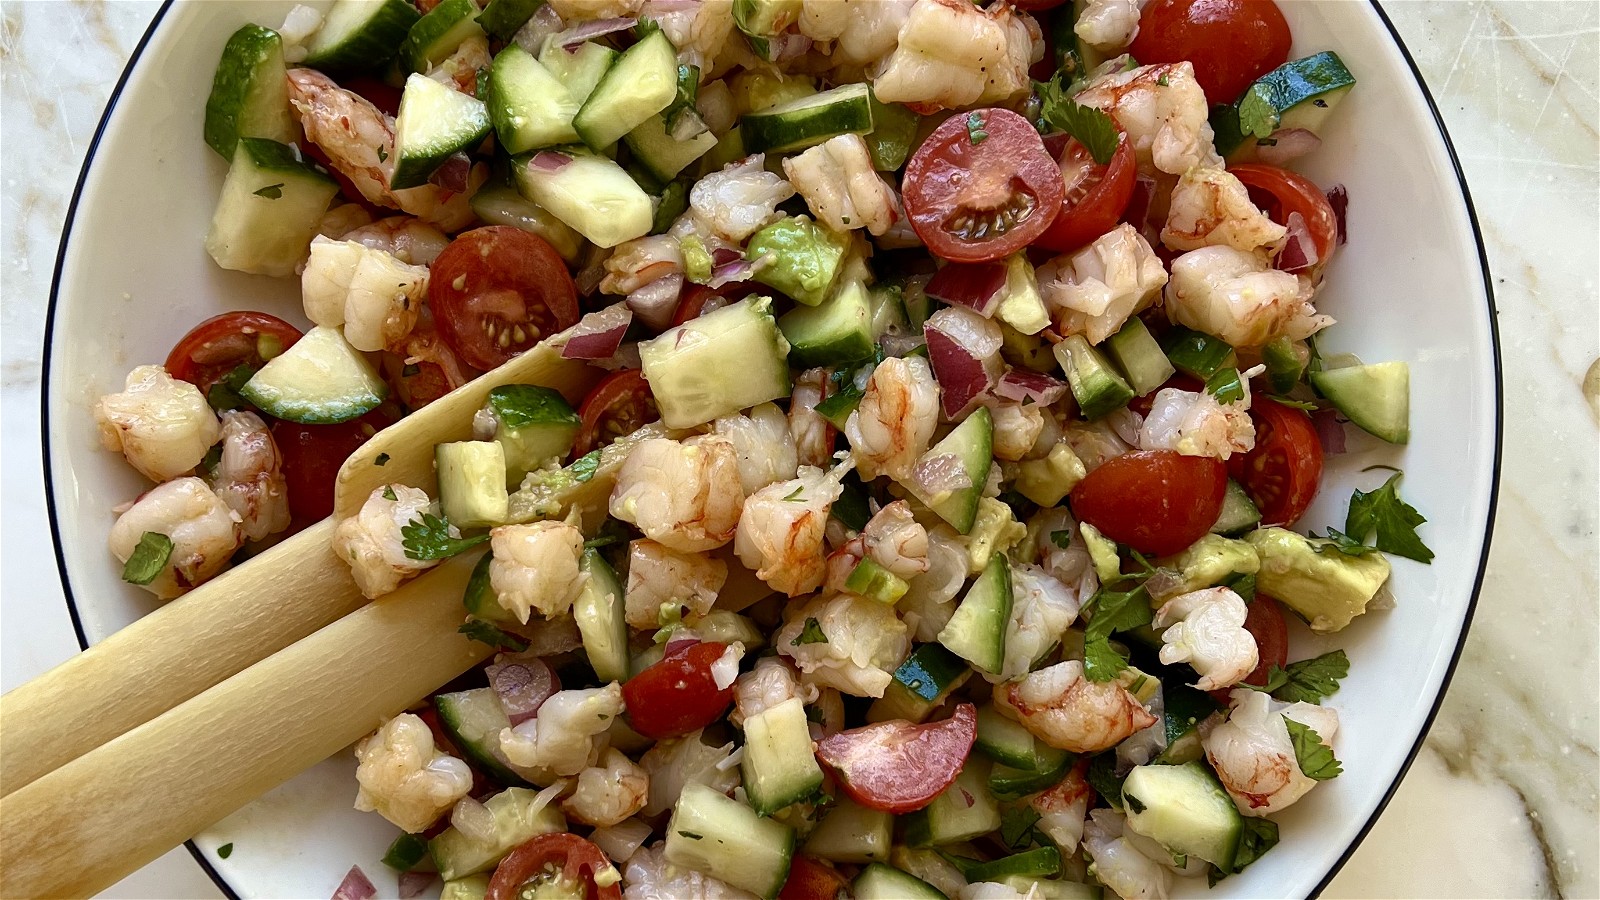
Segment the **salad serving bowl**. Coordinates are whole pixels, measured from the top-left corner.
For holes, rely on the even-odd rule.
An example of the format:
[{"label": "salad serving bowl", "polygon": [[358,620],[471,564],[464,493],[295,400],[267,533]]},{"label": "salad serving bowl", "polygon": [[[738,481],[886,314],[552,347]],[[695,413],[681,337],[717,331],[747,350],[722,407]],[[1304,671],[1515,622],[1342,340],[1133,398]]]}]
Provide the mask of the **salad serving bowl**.
[{"label": "salad serving bowl", "polygon": [[[1316,305],[1340,321],[1322,340],[1323,352],[1352,352],[1372,360],[1405,360],[1411,364],[1411,443],[1398,448],[1353,434],[1349,452],[1329,458],[1325,486],[1301,527],[1339,526],[1352,489],[1370,490],[1388,476],[1374,464],[1402,468],[1407,499],[1430,519],[1421,534],[1438,555],[1431,566],[1396,559],[1391,587],[1396,606],[1364,616],[1338,635],[1318,636],[1292,625],[1293,657],[1343,647],[1351,660],[1351,673],[1331,701],[1342,717],[1336,745],[1345,773],[1280,816],[1282,844],[1216,890],[1231,896],[1305,896],[1321,890],[1375,820],[1420,745],[1456,660],[1481,580],[1494,510],[1500,427],[1498,353],[1487,267],[1467,191],[1441,122],[1405,50],[1377,5],[1304,0],[1282,5],[1295,34],[1294,56],[1332,48],[1359,80],[1323,136],[1323,147],[1299,168],[1323,186],[1342,183],[1349,192],[1348,243],[1334,259]],[[122,580],[105,546],[113,508],[144,490],[138,475],[100,445],[89,409],[135,365],[160,361],[189,324],[231,309],[259,309],[300,321],[298,282],[222,271],[202,245],[227,165],[201,139],[203,110],[217,56],[228,35],[245,22],[275,24],[293,4],[283,0],[165,3],[137,47],[91,146],[65,226],[55,274],[46,339],[45,464],[51,520],[67,605],[85,647],[150,611],[156,601]],[[377,861],[395,832],[382,819],[352,810],[354,759],[341,753],[198,835],[190,846],[224,891],[243,896],[328,896],[352,864],[360,864],[385,896],[395,891],[393,875]]]}]

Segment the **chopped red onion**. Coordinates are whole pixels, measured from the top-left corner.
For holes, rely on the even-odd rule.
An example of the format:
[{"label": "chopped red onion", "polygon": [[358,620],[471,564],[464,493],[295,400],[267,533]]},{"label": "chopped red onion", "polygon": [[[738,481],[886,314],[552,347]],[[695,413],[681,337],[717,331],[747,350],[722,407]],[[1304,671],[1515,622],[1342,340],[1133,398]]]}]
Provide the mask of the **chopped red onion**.
[{"label": "chopped red onion", "polygon": [[627,306],[649,327],[658,332],[666,329],[670,324],[679,301],[684,279],[682,273],[674,272],[646,284],[629,294],[626,300]]},{"label": "chopped red onion", "polygon": [[532,157],[530,161],[531,165],[544,171],[553,172],[559,171],[571,163],[572,159],[569,155],[555,151],[541,150]]},{"label": "chopped red onion", "polygon": [[812,39],[802,34],[794,33],[785,33],[773,39],[776,44],[773,55],[773,62],[782,62],[798,58],[810,50],[813,44]]},{"label": "chopped red onion", "polygon": [[1272,134],[1268,142],[1259,142],[1256,148],[1256,156],[1261,162],[1280,167],[1309,154],[1319,148],[1322,142],[1319,136],[1308,130],[1300,128],[1280,129]]},{"label": "chopped red onion", "polygon": [[730,283],[749,280],[759,268],[763,267],[772,260],[771,254],[767,254],[755,260],[748,261],[742,259],[715,267],[712,273],[712,277],[706,286],[714,290]]},{"label": "chopped red onion", "polygon": [[924,326],[930,364],[941,391],[941,406],[946,417],[953,419],[998,381],[1003,363],[999,353],[1003,339],[997,324],[964,307],[949,307],[936,312]]},{"label": "chopped red onion", "polygon": [[558,34],[555,39],[556,43],[564,49],[573,50],[588,40],[630,29],[636,24],[637,19],[629,17],[594,20],[581,23]]},{"label": "chopped red onion", "polygon": [[496,838],[498,828],[495,816],[484,804],[470,796],[465,796],[456,802],[450,816],[450,824],[465,836],[473,840],[491,844]]},{"label": "chopped red onion", "polygon": [[1334,213],[1337,225],[1337,244],[1341,246],[1347,242],[1347,226],[1346,221],[1349,198],[1347,190],[1343,184],[1335,184],[1327,190],[1326,195]]},{"label": "chopped red onion", "polygon": [[926,338],[921,334],[897,333],[892,331],[884,334],[879,342],[886,356],[895,357],[905,357],[917,348],[926,346]]},{"label": "chopped red onion", "polygon": [[691,635],[682,637],[672,637],[666,644],[664,650],[664,657],[674,656],[685,651],[690,647],[699,643],[699,639]]},{"label": "chopped red onion", "polygon": [[718,246],[712,249],[711,254],[714,267],[724,266],[743,259],[743,253],[736,248]]},{"label": "chopped red onion", "polygon": [[561,352],[562,358],[591,360],[608,358],[616,353],[633,318],[633,311],[626,302],[618,302],[599,311],[586,314],[574,328]]},{"label": "chopped red onion", "polygon": [[926,458],[916,464],[911,474],[911,481],[923,491],[923,496],[933,498],[953,491],[966,489],[972,487],[972,480],[959,456],[951,452]]},{"label": "chopped red onion", "polygon": [[1005,399],[1048,406],[1054,403],[1064,395],[1068,388],[1067,384],[1048,375],[1026,369],[1008,368],[1000,379],[994,390],[995,395]]},{"label": "chopped red onion", "polygon": [[514,42],[531,54],[539,54],[547,37],[561,31],[564,26],[562,18],[550,3],[541,3],[534,14],[514,36]]},{"label": "chopped red onion", "polygon": [[377,893],[376,888],[364,873],[359,866],[352,866],[332,896],[331,900],[373,900]]},{"label": "chopped red onion", "polygon": [[1000,292],[1006,281],[1005,265],[997,263],[982,263],[974,264],[950,263],[940,269],[927,283],[925,290],[928,297],[949,304],[970,308],[987,317],[992,315],[1000,299]]},{"label": "chopped red onion", "polygon": [[1060,160],[1065,153],[1072,137],[1064,132],[1054,132],[1041,137],[1045,149],[1052,159]]},{"label": "chopped red onion", "polygon": [[1277,259],[1277,268],[1287,272],[1299,272],[1312,268],[1319,260],[1316,245],[1310,233],[1303,216],[1298,212],[1291,212],[1288,217],[1286,224],[1288,231],[1286,242]]},{"label": "chopped red onion", "polygon": [[468,190],[472,163],[469,157],[464,153],[455,153],[428,177],[428,182],[447,191],[462,193]]},{"label": "chopped red onion", "polygon": [[540,660],[531,660],[519,663],[490,665],[485,672],[513,726],[535,717],[540,706],[551,696],[561,689],[559,678],[549,666]]},{"label": "chopped red onion", "polygon": [[399,875],[398,884],[398,897],[402,900],[410,900],[421,895],[429,889],[439,877],[436,873],[426,872],[404,872]]},{"label": "chopped red onion", "polygon": [[1338,455],[1346,452],[1346,433],[1337,411],[1333,409],[1319,409],[1310,414],[1325,453],[1329,455]]}]

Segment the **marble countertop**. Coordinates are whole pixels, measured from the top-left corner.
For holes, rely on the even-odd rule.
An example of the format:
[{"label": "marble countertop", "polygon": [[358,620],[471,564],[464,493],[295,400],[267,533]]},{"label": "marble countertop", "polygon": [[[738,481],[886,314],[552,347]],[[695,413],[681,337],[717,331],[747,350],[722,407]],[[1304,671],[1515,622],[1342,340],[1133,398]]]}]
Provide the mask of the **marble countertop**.
[{"label": "marble countertop", "polygon": [[[1439,104],[1465,168],[1490,255],[1505,364],[1505,459],[1493,553],[1465,653],[1424,749],[1379,823],[1327,891],[1329,897],[1600,897],[1600,704],[1596,703],[1600,542],[1596,507],[1600,492],[1600,330],[1596,257],[1600,236],[1600,2],[1385,2]],[[159,4],[149,0],[0,1],[0,242],[0,401],[4,437],[0,445],[0,687],[8,689],[78,650],[64,604],[47,620],[19,616],[17,598],[61,591],[51,558],[39,458],[39,389],[44,312],[61,224],[83,155],[116,78]],[[105,892],[106,897],[218,897],[219,892],[181,848]]]}]

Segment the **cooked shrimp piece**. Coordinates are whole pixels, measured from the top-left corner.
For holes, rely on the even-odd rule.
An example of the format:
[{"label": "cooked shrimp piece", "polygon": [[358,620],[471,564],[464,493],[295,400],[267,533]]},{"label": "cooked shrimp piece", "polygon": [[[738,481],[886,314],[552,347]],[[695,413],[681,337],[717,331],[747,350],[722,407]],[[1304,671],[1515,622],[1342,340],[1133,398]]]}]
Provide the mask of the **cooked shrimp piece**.
[{"label": "cooked shrimp piece", "polygon": [[802,685],[792,662],[780,656],[765,656],[757,659],[751,671],[739,675],[735,683],[735,707],[729,718],[734,725],[742,727],[744,721],[790,699],[799,698],[805,706],[816,702],[821,693],[815,685]]},{"label": "cooked shrimp piece", "polygon": [[891,358],[886,359],[874,369],[857,410],[850,414],[845,429],[854,459],[863,479],[869,480],[886,474],[897,481],[906,479],[919,459],[929,448],[939,417],[939,389],[928,362],[921,357]]},{"label": "cooked shrimp piece", "polygon": [[713,431],[731,441],[737,452],[739,475],[743,491],[747,496],[774,482],[795,478],[798,462],[793,438],[789,430],[789,422],[783,411],[770,402],[755,406],[745,415],[724,416],[713,423]]},{"label": "cooked shrimp piece", "polygon": [[1236,684],[1255,669],[1258,663],[1257,641],[1244,626],[1248,610],[1242,598],[1229,588],[1219,587],[1182,594],[1166,602],[1156,613],[1153,623],[1156,628],[1164,628],[1159,656],[1164,664],[1189,663],[1201,677],[1194,686],[1199,690],[1212,691]]},{"label": "cooked shrimp piece", "polygon": [[1028,674],[1019,681],[996,684],[993,691],[996,708],[1020,723],[1039,739],[1054,747],[1076,753],[1096,753],[1114,746],[1137,731],[1157,721],[1134,696],[1115,682],[1097,683],[1086,679],[1082,661],[1070,660]]},{"label": "cooked shrimp piece", "polygon": [[1041,294],[1052,311],[1058,330],[1062,335],[1081,334],[1092,344],[1097,344],[1119,331],[1129,318],[1151,305],[1167,282],[1167,273],[1152,248],[1132,225],[1124,223],[1073,254],[1055,258],[1038,271]]},{"label": "cooked shrimp piece", "polygon": [[[438,560],[417,560],[407,556],[403,544],[402,528],[424,514],[438,515],[439,507],[424,491],[401,484],[392,484],[375,489],[357,513],[339,523],[333,541],[335,554],[348,562],[357,585],[369,600],[393,592],[404,581],[437,564]],[[449,527],[453,537],[460,537],[454,526]]]},{"label": "cooked shrimp piece", "polygon": [[569,23],[634,16],[639,13],[643,4],[643,0],[549,0],[549,7],[559,15],[564,22]]},{"label": "cooked shrimp piece", "polygon": [[795,194],[793,186],[786,179],[765,170],[763,154],[756,154],[729,164],[719,171],[707,175],[696,182],[690,190],[689,202],[693,212],[721,238],[737,243],[743,241],[762,227],[782,217],[775,207]]},{"label": "cooked shrimp piece", "polygon": [[[855,696],[881,697],[892,678],[891,674],[910,650],[909,630],[889,605],[841,593],[830,598],[817,598],[803,604],[795,603],[785,610],[784,623],[772,641],[779,653],[792,659],[802,674],[805,683],[827,686]],[[801,641],[808,630],[826,640]]]},{"label": "cooked shrimp piece", "polygon": [[911,579],[929,571],[929,536],[925,527],[916,521],[909,504],[903,500],[897,500],[886,505],[871,517],[861,533],[866,556],[901,579]]},{"label": "cooked shrimp piece", "polygon": [[814,411],[823,398],[824,385],[828,377],[828,369],[814,368],[801,372],[795,379],[789,402],[788,421],[791,438],[795,448],[797,464],[826,468],[831,459],[833,432],[832,425]]},{"label": "cooked shrimp piece", "polygon": [[685,4],[676,0],[646,0],[640,14],[655,21],[677,49],[680,64],[698,66],[705,77],[712,72],[714,62],[727,43],[734,26],[732,0],[700,0],[696,3]]},{"label": "cooked shrimp piece", "polygon": [[756,900],[757,895],[729,885],[696,870],[676,865],[666,860],[662,842],[652,847],[639,849],[628,860],[623,871],[623,900],[683,900],[690,897],[699,900]]},{"label": "cooked shrimp piece", "polygon": [[629,625],[641,629],[654,629],[665,625],[667,620],[681,615],[702,616],[710,611],[729,573],[726,562],[700,554],[679,552],[654,540],[633,540],[629,546],[629,561],[625,598],[625,617]]},{"label": "cooked shrimp piece", "polygon": [[1159,862],[1144,854],[1127,838],[1132,834],[1125,831],[1125,817],[1112,809],[1097,809],[1090,813],[1088,822],[1083,827],[1082,845],[1091,862],[1090,871],[1104,884],[1124,900],[1167,900],[1172,886],[1171,872]]},{"label": "cooked shrimp piece", "polygon": [[536,783],[547,783],[555,778],[576,775],[597,762],[613,719],[622,713],[624,706],[620,685],[614,682],[599,688],[558,691],[541,705],[536,716],[511,728],[502,729],[499,734],[499,747],[514,770]]},{"label": "cooked shrimp piece", "polygon": [[1103,53],[1112,54],[1120,52],[1131,44],[1138,34],[1141,10],[1139,0],[1090,0],[1077,15],[1073,28],[1075,34],[1087,43]]},{"label": "cooked shrimp piece", "polygon": [[221,433],[218,419],[205,397],[194,384],[171,377],[162,366],[147,365],[137,367],[128,374],[123,391],[102,396],[93,410],[103,447],[122,452],[132,466],[154,482],[164,482],[190,472],[201,463]]},{"label": "cooked shrimp piece", "polygon": [[915,4],[915,0],[803,0],[802,13],[797,25],[799,32],[818,43],[833,42],[829,58],[836,66],[860,68],[876,62],[891,53],[897,45],[901,28]]},{"label": "cooked shrimp piece", "polygon": [[874,83],[874,91],[879,100],[916,104],[922,107],[954,108],[1006,100],[1029,86],[1028,67],[1036,57],[1035,36],[1026,24],[1032,18],[1016,16],[1010,4],[993,4],[985,10],[962,0],[916,0],[900,29],[896,48],[884,61]]},{"label": "cooked shrimp piece", "polygon": [[1068,510],[1062,507],[1039,510],[1029,525],[1029,531],[1034,537],[1040,565],[1058,581],[1074,591],[1080,603],[1093,595],[1100,585],[1081,531]]},{"label": "cooked shrimp piece", "polygon": [[1215,336],[1236,347],[1258,347],[1279,336],[1300,341],[1334,323],[1333,317],[1317,313],[1312,303],[1313,289],[1308,279],[1272,268],[1263,254],[1249,253],[1222,246],[1211,246],[1185,253],[1172,262],[1171,279],[1165,290],[1167,315],[1171,321]]},{"label": "cooked shrimp piece", "polygon": [[578,774],[576,788],[561,804],[562,811],[573,820],[593,826],[611,826],[623,821],[642,809],[648,799],[649,785],[648,773],[618,750],[608,747],[601,756],[599,764],[585,769]]},{"label": "cooked shrimp piece", "polygon": [[835,137],[782,161],[785,174],[820,223],[837,232],[864,228],[874,235],[882,235],[892,227],[897,219],[892,191],[875,170],[865,141],[859,134],[847,134]]},{"label": "cooked shrimp piece", "polygon": [[1329,748],[1340,724],[1336,709],[1302,702],[1283,703],[1262,692],[1238,688],[1232,692],[1232,705],[1228,719],[1201,738],[1207,758],[1241,813],[1262,818],[1290,806],[1318,783],[1302,772],[1284,718],[1291,719],[1311,729]]},{"label": "cooked shrimp piece", "polygon": [[1079,609],[1079,599],[1072,591],[1039,566],[1021,562],[1011,565],[1013,607],[1005,638],[1003,665],[997,679],[1006,680],[1024,675],[1051,650],[1059,645],[1069,626],[1076,620]]},{"label": "cooked shrimp piece", "polygon": [[1086,758],[1079,758],[1064,778],[1054,786],[1029,798],[1028,803],[1040,817],[1035,826],[1055,843],[1061,853],[1067,855],[1074,853],[1082,839],[1088,807],[1096,794],[1086,780],[1090,761]]},{"label": "cooked shrimp piece", "polygon": [[904,613],[908,623],[914,630],[914,639],[920,642],[933,642],[952,616],[956,607],[956,598],[965,584],[968,567],[968,553],[958,534],[947,526],[941,525],[926,532],[928,571],[908,579],[908,591],[897,603],[897,607]]},{"label": "cooked shrimp piece", "polygon": [[492,63],[487,35],[481,33],[471,35],[461,42],[451,54],[427,70],[426,76],[469,96],[477,97],[478,72]]},{"label": "cooked shrimp piece", "polygon": [[990,409],[992,418],[992,445],[995,458],[1011,461],[1022,461],[1032,452],[1044,430],[1046,417],[1043,406],[1036,403],[1023,403],[1018,401],[986,395],[979,398],[981,403]]},{"label": "cooked shrimp piece", "polygon": [[1242,251],[1276,248],[1287,235],[1287,228],[1272,221],[1252,202],[1244,185],[1232,174],[1221,168],[1194,168],[1182,174],[1173,190],[1167,218],[1161,233],[1161,242],[1175,250],[1192,250],[1207,246],[1227,246]]},{"label": "cooked shrimp piece", "polygon": [[650,797],[642,812],[645,817],[652,817],[673,808],[685,787],[691,784],[704,784],[722,793],[731,793],[741,780],[738,762],[730,759],[736,747],[731,740],[714,746],[703,741],[703,732],[698,730],[682,737],[660,740],[640,757],[639,761],[650,776]]},{"label": "cooked shrimp piece", "polygon": [[733,537],[744,502],[735,445],[721,435],[700,435],[680,442],[662,437],[643,441],[629,454],[618,475],[609,503],[610,514],[639,528],[649,538],[682,552],[703,552],[726,544]]},{"label": "cooked shrimp piece", "polygon": [[404,263],[417,266],[430,266],[451,240],[437,228],[413,216],[391,216],[356,227],[341,235],[339,239],[360,244],[371,249],[390,254]]},{"label": "cooked shrimp piece", "polygon": [[466,763],[436,748],[431,730],[422,719],[409,713],[403,713],[387,722],[374,733],[357,743],[355,753],[358,763],[356,775],[359,786],[354,808],[361,811],[375,811],[405,832],[418,833],[426,830],[472,789],[473,775]]},{"label": "cooked shrimp piece", "polygon": [[1096,78],[1073,98],[1079,104],[1099,108],[1111,114],[1133,144],[1139,167],[1179,176],[1193,167],[1221,168],[1223,163],[1213,147],[1214,133],[1208,121],[1209,109],[1204,92],[1195,79],[1192,63],[1184,62],[1145,66],[1126,71],[1119,68]]},{"label": "cooked shrimp piece", "polygon": [[795,479],[770,484],[746,498],[738,525],[734,546],[740,560],[773,589],[794,596],[817,590],[826,575],[825,529],[830,507],[842,492],[842,478],[851,465],[847,463],[830,471],[809,467],[802,468]]},{"label": "cooked shrimp piece", "polygon": [[230,411],[221,415],[221,454],[212,478],[212,487],[219,497],[240,517],[244,538],[256,541],[289,528],[290,520],[286,481],[281,469],[281,456],[267,425],[252,412]]},{"label": "cooked shrimp piece", "polygon": [[673,236],[664,234],[640,237],[618,245],[602,264],[606,273],[598,287],[606,294],[627,295],[660,278],[683,271],[683,259],[679,242]]},{"label": "cooked shrimp piece", "polygon": [[172,543],[172,549],[165,566],[155,579],[141,586],[162,599],[172,599],[212,577],[224,567],[243,543],[243,531],[238,515],[203,481],[196,477],[182,477],[162,484],[145,493],[117,518],[108,535],[109,549],[118,560],[125,564],[145,534],[152,532],[166,536]]},{"label": "cooked shrimp piece", "polygon": [[585,539],[578,528],[564,522],[542,521],[526,525],[506,525],[492,529],[490,544],[493,558],[489,566],[490,583],[501,606],[523,623],[527,623],[531,612],[536,611],[545,618],[558,618],[567,615],[586,578],[578,567]]},{"label": "cooked shrimp piece", "polygon": [[319,222],[317,233],[322,236],[336,241],[343,239],[346,234],[373,223],[373,217],[363,205],[352,202],[330,208],[323,216]]},{"label": "cooked shrimp piece", "polygon": [[1240,382],[1246,392],[1242,398],[1224,404],[1208,391],[1191,392],[1167,387],[1158,392],[1140,428],[1138,444],[1141,450],[1170,449],[1187,455],[1212,457],[1226,461],[1232,454],[1249,452],[1255,446],[1255,427],[1249,415],[1250,400],[1248,383],[1251,372],[1241,373]]},{"label": "cooked shrimp piece", "polygon": [[302,298],[307,317],[320,326],[342,327],[345,338],[357,349],[369,353],[402,343],[415,327],[428,291],[429,271],[425,266],[407,264],[387,252],[352,241],[333,241],[319,235],[313,239],[301,279]]}]

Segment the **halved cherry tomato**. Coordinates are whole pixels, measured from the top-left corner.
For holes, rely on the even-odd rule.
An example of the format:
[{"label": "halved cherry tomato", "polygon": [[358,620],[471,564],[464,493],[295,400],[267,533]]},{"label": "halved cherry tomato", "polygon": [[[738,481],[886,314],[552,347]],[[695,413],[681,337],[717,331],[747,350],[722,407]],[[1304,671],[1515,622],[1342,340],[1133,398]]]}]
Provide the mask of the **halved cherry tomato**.
[{"label": "halved cherry tomato", "polygon": [[842,896],[848,896],[846,889],[848,881],[838,870],[810,856],[796,855],[792,860],[787,878],[778,895],[778,900],[835,900]]},{"label": "halved cherry tomato", "polygon": [[1131,142],[1123,136],[1107,166],[1097,164],[1084,146],[1075,139],[1069,140],[1058,164],[1065,184],[1061,211],[1047,230],[1037,239],[1036,244],[1060,252],[1070,252],[1090,243],[1116,226],[1129,202],[1135,185],[1136,165]]},{"label": "halved cherry tomato", "polygon": [[1254,202],[1274,221],[1287,225],[1289,214],[1300,213],[1315,244],[1319,265],[1326,263],[1336,250],[1339,228],[1337,217],[1324,192],[1310,179],[1298,173],[1278,167],[1256,163],[1229,166],[1228,170],[1246,186]]},{"label": "halved cherry tomato", "polygon": [[956,262],[982,262],[1003,258],[1030,244],[1049,227],[1061,210],[1064,191],[1060,169],[1027,119],[1009,110],[995,108],[956,113],[936,128],[914,153],[907,166],[903,187],[905,208],[914,230],[934,255]]},{"label": "halved cherry tomato", "polygon": [[398,420],[398,416],[389,405],[383,405],[354,420],[334,425],[311,425],[280,421],[273,422],[271,432],[282,458],[282,470],[286,480],[287,498],[295,531],[324,518],[333,512],[335,478],[344,461],[374,434]]},{"label": "halved cherry tomato", "polygon": [[1226,490],[1227,470],[1221,461],[1209,457],[1187,456],[1171,450],[1134,451],[1105,461],[1075,486],[1070,495],[1072,512],[1081,521],[1089,523],[1107,537],[1147,555],[1166,556],[1181,551],[1207,533],[1218,517]]},{"label": "halved cherry tomato", "polygon": [[549,243],[534,234],[509,226],[486,226],[459,234],[432,264],[428,299],[441,336],[465,363],[483,370],[493,369],[535,345],[541,340],[578,322],[579,312],[576,287],[561,257]]},{"label": "halved cherry tomato", "polygon": [[1138,33],[1128,52],[1142,64],[1192,62],[1196,77],[1210,104],[1232,103],[1240,97],[1256,79],[1287,61],[1291,43],[1290,29],[1281,11],[1272,0],[1151,0],[1141,13]]},{"label": "halved cherry tomato", "polygon": [[295,343],[302,335],[299,328],[279,318],[262,312],[245,311],[225,313],[209,318],[193,328],[174,346],[165,363],[166,370],[172,377],[195,384],[203,393],[241,365],[257,368]]},{"label": "halved cherry tomato", "polygon": [[[1255,640],[1258,652],[1258,666],[1241,682],[1259,686],[1266,684],[1270,669],[1274,666],[1283,667],[1287,662],[1288,642],[1286,621],[1280,605],[1275,599],[1258,592],[1253,600],[1249,602],[1247,616],[1244,626]],[[1210,692],[1213,699],[1225,706],[1229,703],[1229,688]]]},{"label": "halved cherry tomato", "polygon": [[845,793],[861,805],[899,815],[925,807],[956,780],[969,754],[976,737],[975,707],[969,703],[960,703],[951,718],[918,725],[902,719],[877,723],[837,733],[816,743],[816,757],[835,772]]},{"label": "halved cherry tomato", "polygon": [[704,727],[721,718],[733,700],[733,687],[717,688],[710,667],[726,651],[727,645],[721,642],[699,642],[680,649],[675,649],[624,684],[623,694],[631,726],[642,735],[656,740],[680,736]]},{"label": "halved cherry tomato", "polygon": [[648,382],[638,369],[623,369],[615,372],[600,381],[583,400],[578,411],[582,423],[574,444],[573,457],[582,456],[643,425],[658,420],[660,415]]},{"label": "halved cherry tomato", "polygon": [[570,896],[582,891],[587,900],[621,900],[622,894],[618,881],[599,887],[595,875],[613,865],[601,849],[588,840],[570,833],[548,833],[536,836],[514,849],[496,867],[485,895],[486,900],[514,900],[534,896]]},{"label": "halved cherry tomato", "polygon": [[1308,414],[1258,395],[1253,401],[1250,413],[1255,426],[1255,447],[1246,454],[1232,456],[1227,463],[1229,472],[1241,485],[1262,513],[1262,525],[1291,525],[1302,516],[1317,494],[1323,468],[1323,451],[1315,426]]}]

